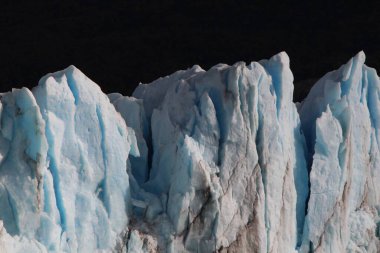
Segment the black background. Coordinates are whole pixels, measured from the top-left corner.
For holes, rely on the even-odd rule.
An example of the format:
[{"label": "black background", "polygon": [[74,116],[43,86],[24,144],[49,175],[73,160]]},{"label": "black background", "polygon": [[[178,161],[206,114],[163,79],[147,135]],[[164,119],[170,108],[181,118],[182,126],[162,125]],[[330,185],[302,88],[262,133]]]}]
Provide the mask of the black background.
[{"label": "black background", "polygon": [[172,1],[120,0],[116,1],[98,0],[55,0],[47,1],[31,0],[27,1],[1,0],[0,11],[0,91],[7,91],[14,87],[33,87],[44,74],[62,69],[73,63],[100,86],[104,92],[119,92],[129,96],[139,82],[147,83],[180,69],[185,69],[197,63],[206,69],[220,62],[231,64],[238,61],[255,61],[269,57],[281,51],[286,51],[291,58],[291,67],[295,77],[295,100],[300,100],[306,95],[310,85],[303,80],[319,78],[325,73],[338,67],[359,51],[364,50],[367,56],[367,65],[380,69],[380,4],[375,2],[325,1],[312,2],[308,1],[231,1],[224,0],[206,1]]}]

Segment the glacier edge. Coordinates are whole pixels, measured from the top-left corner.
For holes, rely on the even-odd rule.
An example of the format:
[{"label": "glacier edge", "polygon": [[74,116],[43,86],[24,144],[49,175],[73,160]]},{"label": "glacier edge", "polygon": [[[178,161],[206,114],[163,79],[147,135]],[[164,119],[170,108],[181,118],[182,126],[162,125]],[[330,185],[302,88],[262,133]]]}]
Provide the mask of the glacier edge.
[{"label": "glacier edge", "polygon": [[116,93],[105,95],[98,86],[73,66],[42,78],[36,88],[15,90],[1,95],[0,136],[0,252],[90,252],[372,252],[380,251],[380,205],[378,181],[380,176],[379,157],[380,80],[375,70],[366,66],[364,52],[359,53],[339,69],[328,73],[317,82],[303,102],[297,106],[293,102],[293,76],[288,55],[283,51],[267,60],[249,63],[239,62],[231,66],[219,64],[206,71],[197,66],[177,72],[148,84],[140,84],[130,98]]}]

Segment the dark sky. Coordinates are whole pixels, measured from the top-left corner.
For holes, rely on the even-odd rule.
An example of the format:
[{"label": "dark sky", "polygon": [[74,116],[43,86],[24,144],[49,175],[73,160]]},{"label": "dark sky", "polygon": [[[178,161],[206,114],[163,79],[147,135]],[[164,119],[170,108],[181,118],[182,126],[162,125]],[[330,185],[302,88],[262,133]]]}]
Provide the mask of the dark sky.
[{"label": "dark sky", "polygon": [[7,91],[14,87],[33,87],[44,74],[62,69],[73,64],[101,86],[105,93],[117,91],[129,96],[139,82],[150,82],[159,77],[198,64],[206,69],[220,62],[231,64],[242,60],[247,62],[269,57],[284,50],[289,54],[296,85],[295,100],[300,100],[306,94],[309,87],[302,86],[299,82],[306,79],[319,77],[344,63],[362,48],[367,55],[367,64],[380,70],[380,4],[362,1],[319,1],[315,3],[308,1],[229,1],[225,0],[205,1],[194,1],[98,0],[76,0],[24,1],[2,0],[0,8],[0,91]]}]

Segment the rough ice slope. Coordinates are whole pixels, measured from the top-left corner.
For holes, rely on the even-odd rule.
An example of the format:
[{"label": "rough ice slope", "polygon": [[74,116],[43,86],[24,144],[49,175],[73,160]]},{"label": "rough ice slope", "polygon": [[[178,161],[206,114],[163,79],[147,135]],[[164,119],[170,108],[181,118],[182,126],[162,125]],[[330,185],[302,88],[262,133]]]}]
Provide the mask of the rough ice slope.
[{"label": "rough ice slope", "polygon": [[364,54],[360,53],[339,69],[329,73],[316,84],[298,110],[293,102],[293,78],[286,53],[281,53],[268,60],[246,64],[241,62],[231,66],[220,64],[206,71],[197,66],[139,86],[131,98],[117,94],[104,95],[98,86],[73,67],[44,77],[32,91],[25,88],[1,95],[0,131],[0,252],[258,252],[379,252],[380,189],[377,183],[380,177],[378,141],[380,137],[380,82],[375,70],[364,66]]}]

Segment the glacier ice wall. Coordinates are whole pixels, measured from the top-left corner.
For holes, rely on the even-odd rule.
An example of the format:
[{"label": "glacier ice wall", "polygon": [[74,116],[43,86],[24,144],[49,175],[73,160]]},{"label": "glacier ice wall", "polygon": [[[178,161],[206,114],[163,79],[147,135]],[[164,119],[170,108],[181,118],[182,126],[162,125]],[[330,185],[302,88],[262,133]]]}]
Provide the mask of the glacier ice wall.
[{"label": "glacier ice wall", "polygon": [[141,231],[159,238],[164,248],[171,252],[185,251],[200,252],[227,251],[231,249],[264,252],[295,251],[303,229],[306,199],[308,195],[308,177],[305,157],[306,144],[300,130],[300,122],[295,105],[292,101],[293,87],[293,77],[289,67],[289,58],[284,52],[267,60],[250,64],[238,63],[232,66],[218,65],[205,72],[198,65],[186,71],[180,71],[147,85],[141,84],[135,91],[132,99],[115,94],[109,96],[127,123],[134,128],[138,142],[144,151],[138,171],[132,170],[136,183],[132,194],[140,204],[134,207],[137,213],[144,214],[139,218],[151,223],[164,223],[164,234],[160,225],[153,231],[149,229]]},{"label": "glacier ice wall", "polygon": [[[2,230],[13,236],[18,236],[23,244],[39,247],[44,246],[47,252],[93,252],[97,249],[109,250],[121,247],[118,243],[125,235],[130,209],[130,196],[129,179],[126,171],[128,154],[139,155],[133,132],[127,130],[125,123],[98,86],[72,66],[66,70],[45,76],[32,92],[25,88],[4,94],[1,98],[1,153],[0,176],[0,218],[3,222]],[[10,248],[8,252],[27,252],[20,246]]]},{"label": "glacier ice wall", "polygon": [[0,252],[272,252],[379,252],[380,192],[377,182],[380,176],[379,153],[380,81],[375,70],[364,65],[365,55],[361,52],[338,70],[329,73],[316,83],[306,99],[296,106],[293,102],[293,78],[287,53],[281,53],[269,59],[247,64],[240,62],[231,66],[219,64],[206,71],[197,66],[177,72],[148,84],[140,84],[130,98],[116,93],[104,95],[99,87],[73,66],[44,77],[32,91],[26,88],[2,94],[0,116]]},{"label": "glacier ice wall", "polygon": [[380,194],[379,181],[380,177],[379,156],[379,109],[380,81],[375,70],[364,65],[365,57],[364,53],[360,52],[347,63],[337,70],[329,73],[316,83],[300,107],[300,114],[303,131],[308,141],[310,159],[312,163],[310,175],[310,199],[308,203],[308,213],[306,217],[305,231],[301,248],[303,252],[380,252],[379,232]]}]

